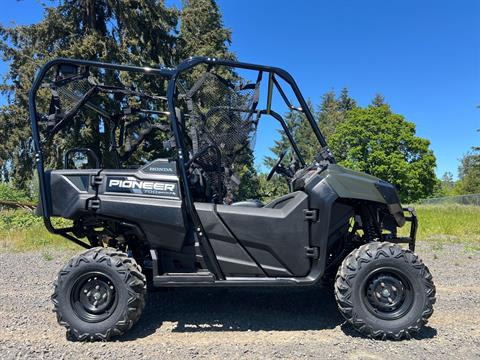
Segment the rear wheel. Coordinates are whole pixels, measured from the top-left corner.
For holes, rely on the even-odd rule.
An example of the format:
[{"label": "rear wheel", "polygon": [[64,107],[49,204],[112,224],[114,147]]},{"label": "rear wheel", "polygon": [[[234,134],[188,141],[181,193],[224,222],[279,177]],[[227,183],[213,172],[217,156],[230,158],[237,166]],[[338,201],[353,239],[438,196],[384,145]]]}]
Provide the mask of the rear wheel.
[{"label": "rear wheel", "polygon": [[335,289],[335,294],[340,312],[353,327],[368,337],[383,339],[396,339],[409,338],[421,329],[433,312],[433,305],[435,301],[435,288],[429,270],[414,253],[397,245],[385,242],[381,243],[373,242],[362,246],[349,254],[340,267],[336,276]]},{"label": "rear wheel", "polygon": [[56,281],[52,299],[59,324],[65,326],[69,335],[75,340],[107,340],[113,336],[117,336],[126,332],[138,320],[145,305],[146,287],[146,280],[139,267],[134,260],[125,254],[114,249],[97,247],[88,250],[71,259],[67,265],[61,270]]}]

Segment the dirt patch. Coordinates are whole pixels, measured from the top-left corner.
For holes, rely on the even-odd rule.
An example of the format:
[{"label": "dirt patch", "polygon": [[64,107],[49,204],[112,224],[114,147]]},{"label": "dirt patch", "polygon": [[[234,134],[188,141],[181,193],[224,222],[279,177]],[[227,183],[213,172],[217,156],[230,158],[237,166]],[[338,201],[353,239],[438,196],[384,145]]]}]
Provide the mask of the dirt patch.
[{"label": "dirt patch", "polygon": [[440,249],[433,250],[430,244],[419,244],[417,252],[431,270],[438,292],[434,315],[416,339],[401,342],[375,341],[363,338],[344,322],[337,310],[332,291],[326,288],[222,289],[166,289],[149,294],[148,303],[140,322],[119,340],[108,343],[79,343],[67,341],[65,330],[57,324],[49,297],[52,291],[52,284],[57,272],[71,253],[65,252],[52,253],[53,260],[45,259],[41,253],[0,253],[0,358],[84,359],[137,357],[141,359],[160,358],[206,358],[210,359],[261,358],[296,358],[402,359],[406,357],[448,359],[453,357],[464,359],[480,358],[480,318],[477,311],[480,305],[480,251],[465,251],[464,245],[445,245]]}]

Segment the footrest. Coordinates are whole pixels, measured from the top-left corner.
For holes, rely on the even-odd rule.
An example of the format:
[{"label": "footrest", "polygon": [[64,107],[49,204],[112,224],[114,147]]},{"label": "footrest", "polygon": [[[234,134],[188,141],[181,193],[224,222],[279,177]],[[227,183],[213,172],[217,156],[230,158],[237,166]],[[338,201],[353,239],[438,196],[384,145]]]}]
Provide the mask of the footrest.
[{"label": "footrest", "polygon": [[203,284],[211,284],[215,282],[215,276],[209,272],[198,272],[196,273],[167,273],[162,275],[154,276],[153,281],[154,286],[171,286],[180,285],[184,286],[190,284],[194,285]]}]

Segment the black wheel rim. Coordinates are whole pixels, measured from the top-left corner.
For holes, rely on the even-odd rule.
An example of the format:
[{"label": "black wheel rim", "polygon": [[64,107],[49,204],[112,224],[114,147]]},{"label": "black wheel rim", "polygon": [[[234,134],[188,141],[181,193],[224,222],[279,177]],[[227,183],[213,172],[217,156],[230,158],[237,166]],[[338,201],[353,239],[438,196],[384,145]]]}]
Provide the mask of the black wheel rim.
[{"label": "black wheel rim", "polygon": [[87,322],[99,322],[104,320],[110,316],[117,306],[118,298],[113,281],[105,274],[101,272],[90,272],[83,275],[76,280],[72,288],[71,297],[72,308],[79,318]]},{"label": "black wheel rim", "polygon": [[373,271],[367,276],[363,286],[363,292],[362,297],[365,305],[369,312],[382,319],[387,320],[393,320],[401,318],[410,310],[413,303],[413,291],[411,281],[398,270],[391,268],[381,268]]}]

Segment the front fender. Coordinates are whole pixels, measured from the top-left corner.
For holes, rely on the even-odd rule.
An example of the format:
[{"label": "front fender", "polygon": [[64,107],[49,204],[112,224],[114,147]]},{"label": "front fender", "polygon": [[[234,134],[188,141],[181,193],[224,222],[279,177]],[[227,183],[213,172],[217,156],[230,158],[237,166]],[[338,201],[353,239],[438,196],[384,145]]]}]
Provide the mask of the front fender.
[{"label": "front fender", "polygon": [[391,184],[371,175],[351,170],[335,164],[330,164],[321,174],[329,185],[337,194],[341,198],[362,200],[385,204],[396,221],[398,226],[402,227],[405,223],[405,219],[398,195],[395,187]]}]

